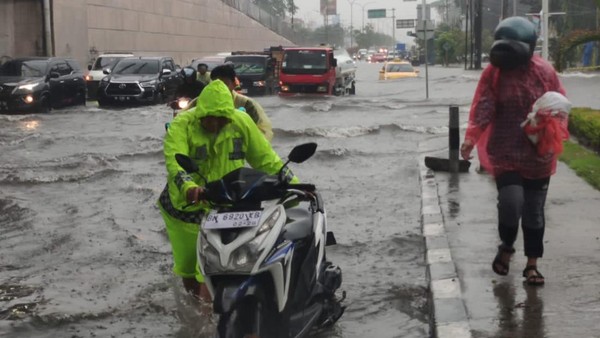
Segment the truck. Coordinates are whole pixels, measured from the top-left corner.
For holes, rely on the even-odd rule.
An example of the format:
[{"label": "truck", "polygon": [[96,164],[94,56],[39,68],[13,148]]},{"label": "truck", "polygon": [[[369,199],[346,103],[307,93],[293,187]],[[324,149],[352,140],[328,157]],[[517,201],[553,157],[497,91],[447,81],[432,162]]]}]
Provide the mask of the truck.
[{"label": "truck", "polygon": [[240,92],[245,95],[252,96],[265,95],[269,95],[277,93],[279,89],[278,81],[279,71],[283,49],[282,47],[271,47],[261,51],[235,51],[225,58],[225,62],[230,62],[234,64],[236,74],[240,82]]},{"label": "truck", "polygon": [[336,49],[324,46],[317,47],[302,47],[284,48],[279,76],[280,92],[280,96],[286,96],[298,94],[344,95],[348,94],[352,95],[356,94],[355,83],[356,63],[344,49]]}]

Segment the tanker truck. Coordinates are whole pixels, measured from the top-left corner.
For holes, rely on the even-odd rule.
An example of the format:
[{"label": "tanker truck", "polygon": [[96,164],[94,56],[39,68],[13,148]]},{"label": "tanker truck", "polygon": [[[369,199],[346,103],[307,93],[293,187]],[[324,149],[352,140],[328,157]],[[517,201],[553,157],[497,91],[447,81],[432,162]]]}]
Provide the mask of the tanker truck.
[{"label": "tanker truck", "polygon": [[335,49],[330,47],[320,46],[318,47],[302,47],[284,48],[282,61],[279,76],[280,90],[279,95],[286,96],[300,94],[341,95],[353,95],[356,93],[355,82],[356,64],[344,49]]}]

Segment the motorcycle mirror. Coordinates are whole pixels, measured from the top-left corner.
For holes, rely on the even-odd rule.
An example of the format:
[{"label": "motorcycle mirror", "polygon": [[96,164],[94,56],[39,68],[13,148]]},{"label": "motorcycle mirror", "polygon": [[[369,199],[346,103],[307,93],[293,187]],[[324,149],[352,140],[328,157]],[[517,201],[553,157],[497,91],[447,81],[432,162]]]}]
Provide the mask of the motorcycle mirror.
[{"label": "motorcycle mirror", "polygon": [[313,156],[317,148],[317,144],[313,142],[307,143],[294,147],[288,156],[289,161],[296,163],[301,163]]},{"label": "motorcycle mirror", "polygon": [[177,162],[186,172],[191,173],[195,173],[199,171],[199,168],[197,164],[189,157],[183,154],[177,153],[179,154],[175,154],[175,158]]},{"label": "motorcycle mirror", "polygon": [[304,162],[308,159],[316,152],[317,144],[313,142],[307,143],[294,147],[288,156],[288,159],[281,168],[278,173],[278,177],[280,181],[284,180],[282,176],[283,170],[289,162],[300,163]]}]

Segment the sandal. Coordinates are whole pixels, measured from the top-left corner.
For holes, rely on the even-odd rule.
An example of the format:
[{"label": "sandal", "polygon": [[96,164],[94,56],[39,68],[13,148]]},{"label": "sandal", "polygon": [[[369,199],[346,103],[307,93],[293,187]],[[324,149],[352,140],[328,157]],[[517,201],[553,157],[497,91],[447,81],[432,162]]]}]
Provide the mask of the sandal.
[{"label": "sandal", "polygon": [[[537,269],[537,265],[531,265],[526,267],[523,271],[523,275],[526,279],[525,281],[527,285],[537,286],[544,285],[545,282],[544,277]],[[528,271],[534,271],[535,273],[528,276]]]},{"label": "sandal", "polygon": [[[504,254],[508,253],[512,256],[516,250],[503,244],[498,246],[498,251],[496,255],[492,264],[492,268],[495,273],[502,276],[506,276],[509,271],[509,262],[504,262],[502,259]],[[500,267],[501,269],[497,268]],[[510,262],[510,257],[509,260]]]}]

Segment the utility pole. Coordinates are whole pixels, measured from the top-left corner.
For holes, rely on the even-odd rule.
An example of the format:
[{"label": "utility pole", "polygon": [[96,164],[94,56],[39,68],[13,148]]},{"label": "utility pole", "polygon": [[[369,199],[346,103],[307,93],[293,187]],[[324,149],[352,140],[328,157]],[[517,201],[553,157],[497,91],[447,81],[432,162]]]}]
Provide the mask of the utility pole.
[{"label": "utility pole", "polygon": [[548,60],[548,38],[549,34],[548,30],[549,26],[548,22],[549,14],[549,0],[542,0],[542,33],[543,37],[542,46],[542,57],[546,60]]},{"label": "utility pole", "polygon": [[501,0],[501,10],[500,21],[508,17],[508,0]]},{"label": "utility pole", "polygon": [[422,0],[422,9],[423,31],[423,36],[425,56],[425,65],[426,87],[426,99],[430,98],[429,97],[428,75],[428,46],[427,31],[426,0]]},{"label": "utility pole", "polygon": [[392,14],[393,12],[392,19],[392,24],[393,46],[393,50],[396,51],[396,42],[395,33],[396,29],[395,22],[396,22],[395,15],[395,8],[392,8]]},{"label": "utility pole", "polygon": [[513,0],[513,16],[517,16],[517,10],[518,0]]},{"label": "utility pole", "polygon": [[350,25],[350,48],[354,47],[353,46],[353,8],[354,2],[357,0],[348,0],[348,1],[350,5],[351,12]]},{"label": "utility pole", "polygon": [[465,38],[464,59],[464,69],[467,70],[467,64],[468,59],[467,57],[468,53],[468,49],[469,43],[468,45],[469,30],[470,24],[469,26],[470,17],[469,13],[471,9],[470,0],[466,0],[465,17]]},{"label": "utility pole", "polygon": [[[474,5],[475,3],[474,24],[473,31],[475,35],[475,53],[474,57],[475,63],[474,65],[475,69],[481,69],[482,39],[482,0],[475,0]],[[545,0],[543,1],[549,1]]]}]

